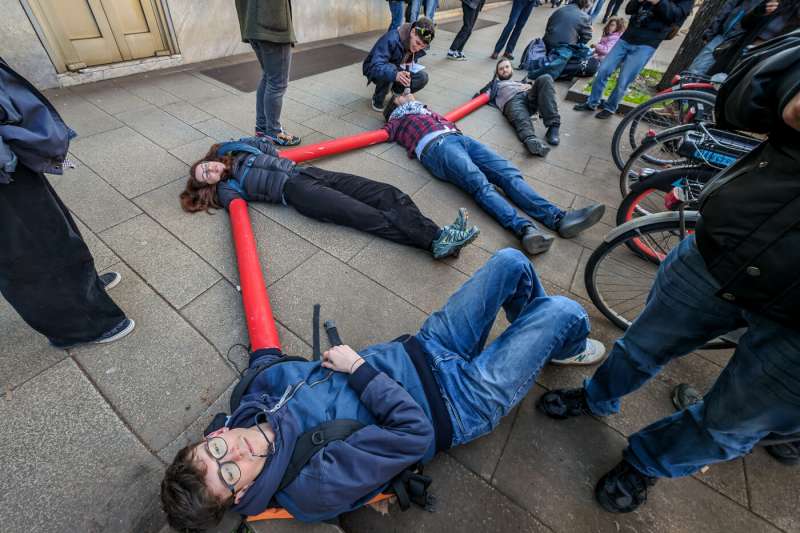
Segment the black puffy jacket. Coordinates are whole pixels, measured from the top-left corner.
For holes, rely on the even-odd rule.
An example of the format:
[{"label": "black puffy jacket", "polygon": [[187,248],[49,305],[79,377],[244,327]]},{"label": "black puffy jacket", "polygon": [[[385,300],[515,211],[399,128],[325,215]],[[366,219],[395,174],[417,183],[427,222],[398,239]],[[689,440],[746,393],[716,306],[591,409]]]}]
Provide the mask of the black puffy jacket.
[{"label": "black puffy jacket", "polygon": [[756,48],[732,73],[720,90],[715,107],[719,124],[731,128],[769,134],[769,138],[752,152],[721,173],[706,187],[700,200],[701,219],[696,230],[696,242],[710,272],[722,286],[717,295],[728,301],[772,319],[793,329],[800,330],[800,132],[787,126],[781,114],[791,98],[800,91],[800,30],[772,40]]},{"label": "black puffy jacket", "polygon": [[217,186],[217,193],[220,203],[226,208],[233,199],[242,197],[236,185],[230,181],[236,179],[243,190],[245,200],[272,203],[283,203],[283,191],[287,180],[297,174],[296,164],[290,160],[280,157],[277,151],[271,143],[253,138],[241,140],[261,150],[263,154],[254,156],[248,153],[235,154],[232,172],[232,177],[228,180],[219,182]]}]

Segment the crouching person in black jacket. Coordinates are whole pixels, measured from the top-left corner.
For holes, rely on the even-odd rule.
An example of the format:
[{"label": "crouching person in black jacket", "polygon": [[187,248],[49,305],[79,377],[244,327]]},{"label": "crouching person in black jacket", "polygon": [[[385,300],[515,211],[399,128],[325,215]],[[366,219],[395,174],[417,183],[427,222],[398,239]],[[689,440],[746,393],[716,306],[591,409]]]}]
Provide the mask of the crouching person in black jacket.
[{"label": "crouching person in black jacket", "polygon": [[[545,363],[592,364],[602,360],[605,350],[600,342],[587,338],[590,324],[585,310],[576,302],[562,296],[547,296],[531,262],[519,250],[501,249],[451,296],[445,306],[428,317],[416,334],[356,351],[340,344],[324,353],[321,362],[283,358],[267,349],[251,355],[250,369],[263,368],[253,379],[223,427],[208,434],[205,440],[180,450],[161,484],[161,499],[171,526],[180,531],[212,527],[228,509],[250,516],[279,505],[302,521],[324,521],[361,506],[388,487],[390,480],[413,465],[430,461],[437,452],[464,444],[492,431],[506,414],[525,397]],[[307,455],[302,435],[315,435],[319,426],[347,422],[355,430]],[[487,346],[487,338],[501,308],[510,323],[506,330]],[[295,450],[301,450],[304,462],[298,466]]]},{"label": "crouching person in black jacket", "polygon": [[766,436],[792,438],[800,429],[800,205],[800,31],[762,45],[733,71],[716,98],[717,123],[735,129],[768,134],[768,140],[717,177],[706,188],[700,200],[702,218],[695,232],[672,251],[661,265],[644,311],[615,345],[607,361],[581,389],[559,389],[543,395],[538,407],[553,418],[561,419],[586,414],[605,416],[618,412],[622,398],[646,383],[669,361],[693,351],[711,339],[744,326],[748,327],[728,364],[703,400],[630,436],[622,461],[599,481],[594,492],[600,504],[610,512],[631,512],[646,500],[647,490],[658,478],[688,476],[706,465],[741,457]]},{"label": "crouching person in black jacket", "polygon": [[296,165],[290,160],[281,158],[271,143],[253,137],[213,146],[205,157],[191,166],[189,179],[180,199],[183,209],[188,212],[207,211],[214,208],[226,207],[235,199],[290,205],[304,215],[317,220],[348,226],[402,244],[416,247],[431,252],[436,260],[455,255],[479,235],[479,227],[468,227],[466,209],[460,208],[453,224],[440,227],[432,220],[424,216],[410,197],[394,186],[354,175],[330,171],[307,165]]}]

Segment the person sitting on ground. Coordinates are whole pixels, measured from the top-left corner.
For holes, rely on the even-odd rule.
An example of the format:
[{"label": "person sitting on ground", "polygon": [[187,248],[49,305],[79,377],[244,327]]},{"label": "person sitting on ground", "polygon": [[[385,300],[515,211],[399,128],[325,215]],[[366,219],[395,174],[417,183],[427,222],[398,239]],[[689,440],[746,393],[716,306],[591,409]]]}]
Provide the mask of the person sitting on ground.
[{"label": "person sitting on ground", "polygon": [[[517,249],[500,250],[450,297],[445,306],[429,316],[416,334],[355,351],[344,344],[325,351],[321,361],[280,360],[278,353],[252,354],[249,368],[272,364],[253,379],[237,407],[221,429],[209,433],[204,440],[179,450],[161,482],[161,501],[170,525],[178,531],[207,529],[217,524],[227,510],[250,516],[276,506],[283,507],[299,520],[316,522],[331,519],[361,506],[386,488],[394,477],[420,462],[428,463],[437,452],[465,444],[491,432],[512,409],[525,398],[544,364],[587,365],[602,362],[606,350],[600,342],[587,338],[590,326],[586,311],[571,298],[547,295],[530,261]],[[356,422],[356,430],[341,440],[331,441],[315,452],[286,486],[280,489],[299,436],[323,424],[344,419]],[[510,323],[500,336],[487,345],[487,338],[501,308]]]},{"label": "person sitting on ground", "polygon": [[590,18],[586,11],[591,4],[590,0],[576,0],[556,10],[548,19],[543,39],[549,52],[562,45],[586,44],[592,39],[592,30]]},{"label": "person sitting on ground", "polygon": [[593,48],[594,52],[593,57],[600,61],[604,59],[612,49],[626,29],[626,23],[624,18],[620,17],[612,17],[606,24],[604,28],[602,37],[598,43]]},{"label": "person sitting on ground", "polygon": [[[608,119],[615,113],[629,86],[636,78],[649,61],[662,41],[681,26],[691,11],[694,0],[629,0],[626,6],[626,13],[630,15],[629,26],[601,64],[592,85],[591,93],[585,102],[574,106],[573,110],[594,112],[601,105],[601,110],[595,114],[595,118]],[[605,101],[601,101],[607,81],[618,68],[619,72],[614,90]]]},{"label": "person sitting on ground", "polygon": [[544,75],[529,83],[512,81],[513,67],[509,59],[501,59],[496,66],[494,78],[478,92],[480,93],[489,92],[491,104],[495,105],[504,115],[514,128],[518,137],[532,155],[544,156],[551,150],[536,137],[532,120],[532,115],[539,113],[546,128],[545,138],[549,144],[555,146],[559,144],[560,115],[558,111],[553,78],[548,75]]},{"label": "person sitting on ground", "polygon": [[[455,124],[437,113],[433,112],[409,94],[396,96],[388,102],[384,114],[387,123],[383,128],[388,132],[390,141],[395,141],[406,149],[410,158],[416,157],[426,169],[439,179],[455,184],[471,195],[477,203],[504,227],[521,239],[522,247],[531,255],[546,252],[552,243],[553,237],[539,230],[532,221],[519,215],[512,202],[518,206],[528,215],[565,238],[571,238],[598,222],[604,213],[604,205],[598,204],[574,211],[566,212],[540,196],[526,181],[519,170],[507,160],[477,141],[461,133]],[[495,188],[499,188],[506,194],[502,196]]]},{"label": "person sitting on ground", "polygon": [[429,19],[423,16],[414,22],[401,24],[399,28],[387,32],[376,42],[362,64],[362,71],[368,82],[376,85],[371,107],[376,111],[382,111],[390,88],[395,95],[408,91],[413,93],[422,89],[428,83],[428,74],[414,62],[426,54],[425,50],[431,43],[435,35],[434,23]]},{"label": "person sitting on ground", "polygon": [[456,254],[479,235],[478,227],[468,227],[466,209],[460,209],[454,223],[440,228],[435,222],[423,215],[410,197],[391,185],[354,175],[326,170],[308,165],[298,165],[287,159],[283,159],[269,142],[253,137],[242,139],[238,142],[213,145],[205,157],[192,165],[185,190],[180,195],[181,207],[188,212],[208,211],[213,208],[227,207],[236,198],[289,205],[305,216],[318,220],[351,227],[402,244],[416,247],[431,252],[436,260]]}]

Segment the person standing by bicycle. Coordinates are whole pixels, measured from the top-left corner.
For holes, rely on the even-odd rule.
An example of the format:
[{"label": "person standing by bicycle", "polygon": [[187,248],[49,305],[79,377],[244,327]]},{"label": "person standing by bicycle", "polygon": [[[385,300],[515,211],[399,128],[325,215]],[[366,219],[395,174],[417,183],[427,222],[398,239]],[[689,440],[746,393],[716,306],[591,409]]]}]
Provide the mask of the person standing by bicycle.
[{"label": "person standing by bicycle", "polygon": [[562,419],[588,414],[606,416],[619,411],[621,398],[641,387],[671,360],[689,353],[715,337],[744,326],[748,327],[728,364],[703,400],[657,422],[630,436],[621,462],[597,482],[594,496],[605,510],[618,513],[631,512],[645,502],[648,490],[658,478],[688,476],[708,464],[731,460],[746,454],[763,438],[800,433],[800,206],[800,46],[800,30],[754,48],[731,74],[720,90],[715,109],[720,126],[769,135],[767,140],[726,170],[707,186],[699,201],[702,218],[694,235],[683,240],[661,264],[645,309],[613,347],[608,359],[580,389],[557,389],[542,396],[537,407],[551,418]]}]

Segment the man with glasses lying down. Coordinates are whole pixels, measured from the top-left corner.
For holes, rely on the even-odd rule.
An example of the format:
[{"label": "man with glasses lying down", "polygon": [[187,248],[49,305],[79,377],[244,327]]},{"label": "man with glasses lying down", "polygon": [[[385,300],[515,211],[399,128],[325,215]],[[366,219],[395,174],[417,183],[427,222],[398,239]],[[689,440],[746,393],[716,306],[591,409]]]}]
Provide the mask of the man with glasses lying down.
[{"label": "man with glasses lying down", "polygon": [[[547,296],[527,256],[514,249],[500,250],[449,298],[447,303],[427,319],[416,334],[355,351],[345,344],[327,350],[320,361],[284,361],[259,372],[222,428],[208,434],[205,440],[179,450],[162,483],[161,497],[170,525],[180,531],[212,528],[228,509],[244,515],[256,515],[271,507],[283,507],[299,520],[313,522],[327,520],[359,507],[387,488],[390,480],[413,465],[431,460],[436,452],[471,441],[493,430],[507,413],[524,398],[545,363],[582,365],[599,363],[606,352],[601,342],[587,338],[590,329],[586,311],[576,302],[562,296]],[[345,438],[327,443],[311,457],[289,484],[282,483],[301,434],[335,420],[355,420],[360,428]],[[501,307],[511,325],[487,346],[487,337]],[[276,362],[281,355],[254,353],[249,368]]]}]

